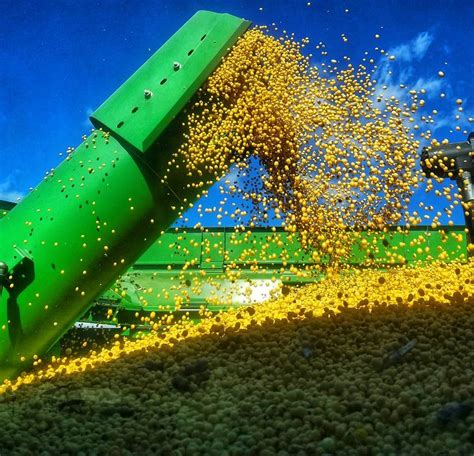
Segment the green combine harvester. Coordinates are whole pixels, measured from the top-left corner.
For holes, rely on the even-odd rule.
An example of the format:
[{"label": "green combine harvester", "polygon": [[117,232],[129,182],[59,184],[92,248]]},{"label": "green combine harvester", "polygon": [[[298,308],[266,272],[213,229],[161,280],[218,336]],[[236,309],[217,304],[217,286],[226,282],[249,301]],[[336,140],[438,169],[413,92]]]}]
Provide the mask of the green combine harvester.
[{"label": "green combine harvester", "polygon": [[[278,229],[252,229],[251,233],[235,233],[232,229],[168,230],[178,216],[177,208],[200,197],[189,177],[166,166],[182,141],[183,110],[236,41],[249,28],[250,22],[229,15],[202,11],[197,13],[174,35],[105,102],[91,116],[95,131],[31,192],[18,205],[2,202],[0,228],[0,379],[13,378],[30,366],[35,355],[41,357],[55,349],[63,336],[73,328],[104,327],[130,335],[149,329],[144,318],[149,312],[172,313],[178,318],[185,313],[198,320],[201,306],[206,305],[212,311],[220,311],[231,305],[246,305],[267,299],[305,281],[320,280],[317,274],[304,279],[297,277],[292,267],[312,263],[312,257],[301,249],[297,239]],[[421,235],[426,239],[424,254],[427,260],[436,258],[442,247],[452,260],[466,258],[464,226],[445,227],[445,235],[426,227],[419,227],[404,235],[393,228],[380,243],[378,258],[371,258],[381,267],[391,267],[398,264],[383,254],[388,245],[404,242],[406,247],[398,252],[408,264],[415,258],[410,242]],[[228,280],[225,273],[228,266],[241,262],[247,251],[250,259],[239,264],[242,273],[235,281]],[[365,263],[365,252],[355,249],[349,261],[355,266]],[[258,248],[270,240],[273,248],[263,254]],[[183,271],[183,265],[193,259],[192,266]],[[181,299],[180,310],[175,310],[175,303]],[[166,185],[161,179],[167,173]]]}]

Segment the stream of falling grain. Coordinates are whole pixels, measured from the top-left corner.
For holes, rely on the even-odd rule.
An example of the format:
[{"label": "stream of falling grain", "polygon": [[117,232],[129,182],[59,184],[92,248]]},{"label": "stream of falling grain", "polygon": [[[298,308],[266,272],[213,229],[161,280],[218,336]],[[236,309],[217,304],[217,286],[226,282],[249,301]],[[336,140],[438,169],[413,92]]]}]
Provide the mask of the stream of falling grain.
[{"label": "stream of falling grain", "polygon": [[[401,266],[391,271],[365,270],[344,270],[343,266],[355,244],[369,252],[375,248],[357,234],[362,230],[383,236],[389,225],[398,224],[400,232],[422,221],[418,214],[409,214],[408,208],[413,192],[425,181],[416,166],[420,145],[406,120],[418,111],[417,95],[412,93],[409,105],[390,98],[384,104],[376,103],[374,70],[361,65],[327,71],[312,65],[302,53],[306,41],[299,43],[288,37],[274,38],[265,29],[257,28],[247,31],[200,91],[194,105],[189,107],[184,144],[177,153],[187,157],[183,171],[191,175],[211,175],[211,182],[225,175],[231,166],[237,166],[240,173],[250,172],[251,159],[257,160],[261,172],[248,177],[249,185],[232,189],[254,204],[250,226],[266,221],[269,213],[281,220],[285,230],[298,236],[302,248],[312,252],[315,270],[323,268],[321,258],[329,259],[324,264],[325,279],[282,297],[242,311],[235,310],[216,316],[204,311],[204,320],[197,327],[185,319],[165,331],[155,332],[139,340],[117,342],[110,348],[93,352],[87,357],[55,359],[49,364],[36,359],[36,370],[4,385],[3,390],[16,390],[22,385],[88,370],[138,351],[151,352],[208,334],[229,335],[266,322],[334,314],[342,309],[412,304],[437,305],[473,302],[473,262],[442,264],[443,252],[439,252],[438,261],[415,269]],[[395,245],[392,252],[385,253],[395,261],[401,258]],[[237,208],[231,216],[242,217],[242,210]],[[159,327],[152,314],[149,325]],[[204,178],[197,188],[206,187],[208,183]]]}]

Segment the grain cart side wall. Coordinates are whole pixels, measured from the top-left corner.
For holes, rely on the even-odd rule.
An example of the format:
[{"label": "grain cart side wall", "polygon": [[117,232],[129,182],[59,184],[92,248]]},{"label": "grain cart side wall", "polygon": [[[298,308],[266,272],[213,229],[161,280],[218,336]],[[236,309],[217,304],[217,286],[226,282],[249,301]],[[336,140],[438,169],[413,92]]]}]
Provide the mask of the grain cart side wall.
[{"label": "grain cart side wall", "polygon": [[[0,298],[0,380],[13,377],[28,367],[35,356],[41,357],[85,312],[93,300],[130,266],[178,216],[172,206],[181,206],[186,198],[189,203],[198,197],[198,191],[184,171],[173,168],[169,173],[166,165],[182,139],[183,107],[216,67],[222,57],[248,27],[249,23],[230,15],[199,11],[117,91],[93,114],[92,121],[105,132],[96,131],[35,189],[0,221],[0,261],[6,263],[9,275]],[[168,176],[166,185],[162,181],[165,172]]]}]

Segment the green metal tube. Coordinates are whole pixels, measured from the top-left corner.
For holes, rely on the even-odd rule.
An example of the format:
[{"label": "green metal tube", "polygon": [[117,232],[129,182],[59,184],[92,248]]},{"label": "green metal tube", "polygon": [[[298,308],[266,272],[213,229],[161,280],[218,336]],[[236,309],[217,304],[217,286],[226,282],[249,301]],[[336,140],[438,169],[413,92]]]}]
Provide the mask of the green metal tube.
[{"label": "green metal tube", "polygon": [[[198,191],[181,167],[167,170],[167,164],[181,143],[183,119],[178,114],[196,90],[216,67],[220,59],[250,23],[227,15],[199,12],[163,46],[169,54],[168,61],[160,50],[124,84],[126,91],[119,89],[94,115],[94,122],[108,133],[96,131],[32,192],[0,221],[0,258],[9,268],[9,278],[0,297],[0,380],[14,377],[30,366],[35,356],[41,357],[77,320],[88,308],[93,300],[130,266],[177,217],[177,208],[196,199]],[[177,58],[172,48],[178,43],[177,50],[187,39],[205,36],[195,47],[195,59],[183,60],[179,77],[180,85],[169,85],[173,90],[158,92],[161,81],[158,77],[160,65],[169,68],[171,58]],[[134,128],[124,129],[123,136],[114,117],[118,111],[125,126],[128,122],[123,113],[130,113],[129,125],[136,121],[136,107],[147,113],[141,140]],[[157,110],[149,103],[163,103],[166,97],[167,111]],[[162,96],[154,98],[146,95],[146,90]],[[166,184],[162,183],[163,174],[169,175]],[[174,72],[167,75],[171,83]],[[153,128],[153,123],[161,125],[159,129]],[[132,103],[124,107],[130,97]]]}]

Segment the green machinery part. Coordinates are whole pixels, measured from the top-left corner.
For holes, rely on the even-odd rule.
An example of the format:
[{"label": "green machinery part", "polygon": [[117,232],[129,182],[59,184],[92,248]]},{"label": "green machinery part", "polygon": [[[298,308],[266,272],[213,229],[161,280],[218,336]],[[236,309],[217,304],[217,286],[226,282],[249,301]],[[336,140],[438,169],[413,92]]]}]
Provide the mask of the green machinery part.
[{"label": "green machinery part", "polygon": [[[156,240],[112,288],[99,297],[93,307],[84,315],[83,320],[90,323],[115,324],[118,329],[133,326],[138,330],[147,330],[145,319],[151,311],[165,319],[171,313],[176,321],[186,314],[194,320],[199,320],[201,306],[212,312],[227,310],[230,306],[251,305],[286,292],[290,287],[320,280],[323,274],[315,270],[303,277],[297,275],[293,266],[302,270],[307,265],[316,263],[311,253],[302,249],[297,236],[290,234],[279,228],[255,228],[237,232],[232,228],[172,229]],[[385,269],[431,262],[443,255],[443,261],[466,261],[467,256],[465,227],[460,225],[439,227],[423,226],[414,227],[405,233],[392,226],[383,236],[366,233],[360,233],[374,248],[372,254],[360,248],[360,242],[355,242],[347,262],[350,266],[349,270],[371,267]]]},{"label": "green machinery part", "polygon": [[[249,22],[229,15],[202,11],[197,13],[174,35],[91,116],[94,126],[104,131],[95,131],[30,193],[27,197],[0,220],[0,260],[9,268],[0,299],[0,380],[13,377],[30,366],[35,356],[41,357],[84,313],[96,297],[133,263],[178,216],[174,206],[181,206],[183,200],[194,201],[198,196],[196,188],[183,172],[171,169],[165,185],[162,181],[168,162],[179,146],[182,136],[182,109],[217,66],[224,55],[249,26]],[[116,208],[125,208],[125,215]]]},{"label": "green machinery part", "polygon": [[[104,328],[128,335],[133,324],[133,333],[150,330],[145,318],[153,311],[165,321],[171,313],[176,321],[186,315],[198,322],[201,317],[200,310],[204,305],[207,311],[218,312],[236,305],[251,305],[286,292],[290,287],[320,280],[323,275],[315,270],[303,277],[296,274],[293,267],[301,268],[316,262],[311,253],[302,249],[297,236],[292,235],[277,227],[244,229],[206,227],[200,229],[186,228],[171,228],[161,235],[115,284],[95,299],[94,304],[75,325],[94,337],[93,329]],[[443,256],[443,261],[467,261],[466,228],[462,225],[434,227],[428,226],[416,226],[407,231],[392,227],[382,236],[368,233],[359,234],[376,248],[371,254],[360,248],[360,243],[356,241],[347,260],[351,270],[369,267],[387,269],[399,266],[433,262]],[[8,213],[15,204],[0,201],[0,218]],[[121,216],[128,215],[125,209]],[[398,255],[389,255],[390,250]]]}]

